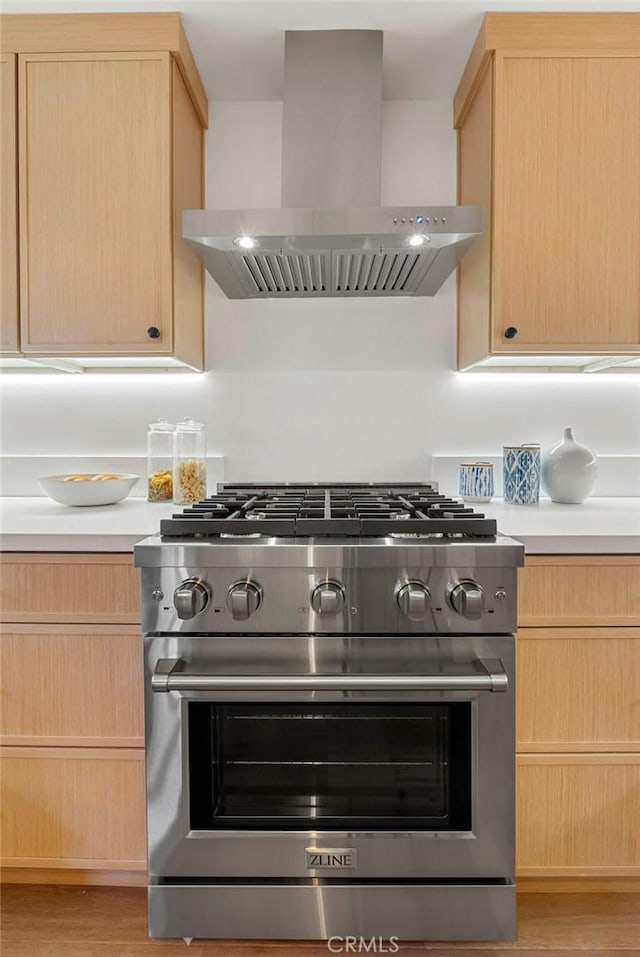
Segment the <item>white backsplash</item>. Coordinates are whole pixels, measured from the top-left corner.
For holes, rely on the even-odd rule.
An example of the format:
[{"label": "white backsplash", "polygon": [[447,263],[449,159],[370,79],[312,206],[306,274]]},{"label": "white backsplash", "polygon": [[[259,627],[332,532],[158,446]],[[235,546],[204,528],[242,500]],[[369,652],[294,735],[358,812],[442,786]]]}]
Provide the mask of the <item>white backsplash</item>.
[{"label": "white backsplash", "polygon": [[[640,377],[619,375],[455,374],[455,278],[450,278],[434,298],[412,299],[228,301],[207,276],[206,309],[208,368],[206,375],[145,375],[5,376],[0,387],[4,455],[86,456],[103,458],[144,456],[147,424],[162,415],[174,420],[190,415],[206,423],[209,453],[224,456],[227,481],[309,480],[380,481],[426,480],[432,475],[431,453],[478,458],[499,453],[503,444],[537,442],[548,447],[560,439],[564,426],[573,426],[576,439],[593,450],[603,463],[602,487],[623,487],[604,484],[605,460],[640,454]],[[280,199],[281,103],[213,103],[207,138],[207,205],[221,207],[278,205]],[[455,204],[455,138],[449,101],[383,103],[382,203]]]}]

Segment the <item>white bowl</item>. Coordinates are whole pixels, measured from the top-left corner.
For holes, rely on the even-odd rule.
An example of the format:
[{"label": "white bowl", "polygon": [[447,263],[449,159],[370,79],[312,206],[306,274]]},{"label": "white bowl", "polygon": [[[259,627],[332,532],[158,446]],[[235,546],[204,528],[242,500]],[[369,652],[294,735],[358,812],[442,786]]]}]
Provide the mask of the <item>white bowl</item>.
[{"label": "white bowl", "polygon": [[[131,474],[118,474],[118,478],[90,481],[64,481],[68,477],[64,475],[41,477],[38,481],[41,488],[50,498],[62,504],[70,506],[97,506],[113,504],[120,501],[129,495],[140,476]],[[91,476],[97,473],[82,473]]]}]

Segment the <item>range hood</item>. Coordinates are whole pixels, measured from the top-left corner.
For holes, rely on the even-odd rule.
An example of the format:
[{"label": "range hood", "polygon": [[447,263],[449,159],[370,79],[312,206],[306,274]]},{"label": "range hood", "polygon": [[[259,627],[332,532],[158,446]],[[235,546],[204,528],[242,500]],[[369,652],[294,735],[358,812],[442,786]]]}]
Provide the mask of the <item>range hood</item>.
[{"label": "range hood", "polygon": [[283,116],[282,209],[190,210],[183,212],[183,235],[198,254],[210,274],[229,298],[287,298],[434,295],[480,232],[481,214],[476,207],[437,206],[380,207],[382,68],[382,31],[287,31],[285,35],[285,85]]}]

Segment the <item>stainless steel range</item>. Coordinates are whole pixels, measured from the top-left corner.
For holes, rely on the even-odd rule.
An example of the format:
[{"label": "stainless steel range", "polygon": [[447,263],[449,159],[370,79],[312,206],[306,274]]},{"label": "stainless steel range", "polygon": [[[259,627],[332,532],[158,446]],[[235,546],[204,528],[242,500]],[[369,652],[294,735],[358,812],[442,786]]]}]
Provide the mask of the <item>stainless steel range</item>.
[{"label": "stainless steel range", "polygon": [[153,937],[481,939],[512,939],[515,935],[514,837],[514,636],[516,624],[516,568],[523,563],[523,546],[496,533],[495,523],[424,485],[224,486],[213,498],[161,523],[161,534],[136,545],[135,562],[142,567],[142,614],[145,656],[149,895],[149,931]]}]

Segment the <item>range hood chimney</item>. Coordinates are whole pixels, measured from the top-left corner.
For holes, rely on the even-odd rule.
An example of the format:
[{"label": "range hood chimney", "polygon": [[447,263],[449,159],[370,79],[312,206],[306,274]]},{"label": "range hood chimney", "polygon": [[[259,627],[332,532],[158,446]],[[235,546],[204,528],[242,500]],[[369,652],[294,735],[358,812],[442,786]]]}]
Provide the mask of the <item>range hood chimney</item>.
[{"label": "range hood chimney", "polygon": [[381,182],[382,31],[288,31],[285,35],[285,53],[282,158],[282,206],[290,208],[348,209],[380,206]]},{"label": "range hood chimney", "polygon": [[271,210],[190,210],[183,213],[183,234],[228,298],[284,298],[434,295],[480,232],[480,211],[472,207],[429,207],[419,203],[410,207],[380,208],[382,69],[382,31],[287,31],[285,35],[285,87],[283,109],[282,209]]}]

